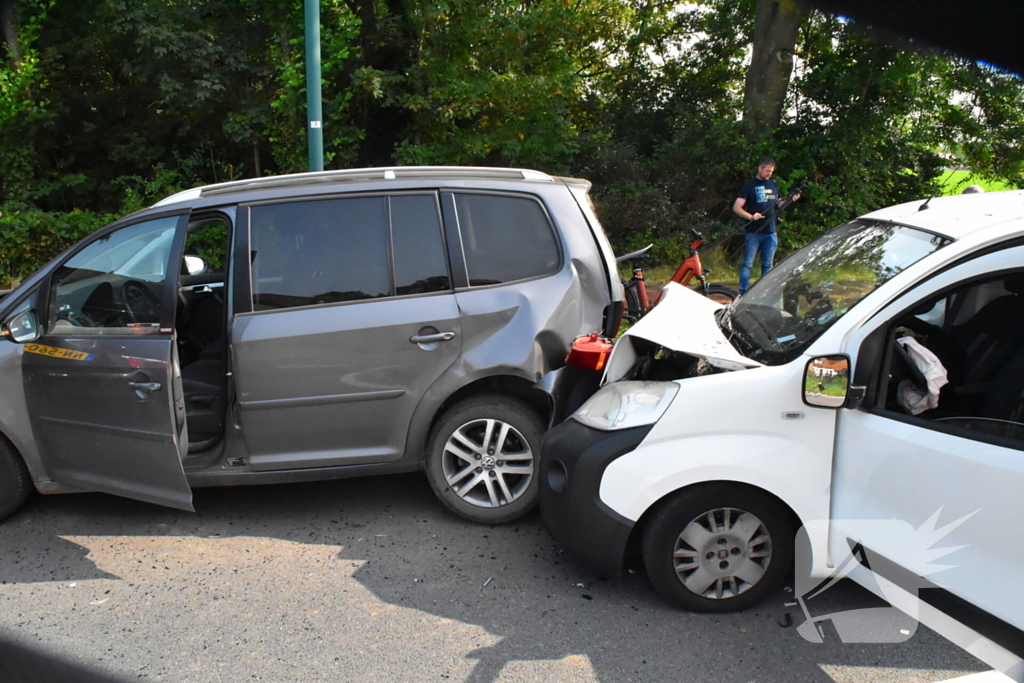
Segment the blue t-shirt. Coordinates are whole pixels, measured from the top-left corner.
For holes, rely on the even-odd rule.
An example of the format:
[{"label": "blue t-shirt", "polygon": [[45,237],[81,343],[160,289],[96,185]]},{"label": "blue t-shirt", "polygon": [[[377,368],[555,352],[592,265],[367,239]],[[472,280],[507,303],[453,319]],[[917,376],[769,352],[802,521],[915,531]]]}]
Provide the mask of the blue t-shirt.
[{"label": "blue t-shirt", "polygon": [[[757,213],[766,214],[780,197],[779,188],[773,179],[761,180],[755,178],[745,182],[738,197],[747,200],[742,208],[750,214]],[[776,229],[776,217],[754,221],[746,226],[746,233],[774,233]]]}]

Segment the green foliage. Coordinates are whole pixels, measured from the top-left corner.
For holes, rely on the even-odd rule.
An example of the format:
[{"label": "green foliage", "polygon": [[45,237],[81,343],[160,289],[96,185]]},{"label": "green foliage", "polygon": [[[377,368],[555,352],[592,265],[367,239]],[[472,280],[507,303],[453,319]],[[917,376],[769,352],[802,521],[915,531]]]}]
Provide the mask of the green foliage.
[{"label": "green foliage", "polygon": [[[276,81],[270,103],[271,115],[265,123],[264,134],[271,144],[276,169],[282,173],[302,172],[308,168],[308,149],[306,131],[306,79],[305,40],[302,32],[304,23],[302,2],[293,3],[286,14],[287,20],[273,26],[277,38],[268,45],[269,63],[275,65]],[[321,2],[321,62],[324,146],[324,167],[343,167],[354,162],[362,131],[351,124],[349,108],[353,90],[346,81],[346,70],[351,58],[359,22],[345,5],[336,0]]]},{"label": "green foliage", "polygon": [[[599,214],[617,250],[630,250],[654,242],[655,261],[674,265],[685,256],[693,227],[712,240],[737,232],[743,223],[730,210],[736,194],[762,153],[778,160],[777,180],[784,191],[806,181],[804,196],[783,217],[780,233],[782,254],[860,213],[935,193],[951,156],[984,183],[1015,188],[1024,185],[1024,85],[1017,75],[865,31],[856,23],[815,12],[803,24],[782,124],[754,145],[741,134],[742,97],[755,13],[755,0],[701,0],[690,4],[654,0],[415,0],[320,0],[326,167],[408,164],[516,165],[590,178]],[[4,252],[0,277],[23,278],[26,269],[110,212],[131,212],[185,187],[269,174],[303,171],[307,166],[305,54],[302,0],[19,0],[16,21],[23,59],[0,62],[0,202],[14,238],[39,240]],[[733,257],[739,238],[724,241],[720,253]]]},{"label": "green foliage", "polygon": [[48,9],[53,5],[53,0],[23,0],[22,5],[24,17],[20,33],[25,46],[20,62],[0,61],[0,198],[13,196],[25,200],[33,198],[32,184],[35,164],[35,137],[48,119],[47,107],[48,103],[39,93],[48,85],[38,50],[33,47]]},{"label": "green foliage", "polygon": [[120,210],[122,214],[133,213],[149,206],[163,198],[186,189],[190,185],[181,172],[165,168],[161,163],[153,168],[153,177],[144,177],[136,175],[119,177],[112,182],[123,190],[123,198]]},{"label": "green foliage", "polygon": [[943,196],[961,194],[966,187],[972,185],[979,185],[986,191],[1001,191],[1014,189],[1014,187],[1004,182],[986,180],[983,175],[976,175],[969,171],[963,170],[947,170],[941,174],[938,180]]},{"label": "green foliage", "polygon": [[64,213],[49,213],[36,210],[5,211],[0,214],[0,288],[12,287],[56,256],[96,230],[113,220],[115,216],[79,211]]}]

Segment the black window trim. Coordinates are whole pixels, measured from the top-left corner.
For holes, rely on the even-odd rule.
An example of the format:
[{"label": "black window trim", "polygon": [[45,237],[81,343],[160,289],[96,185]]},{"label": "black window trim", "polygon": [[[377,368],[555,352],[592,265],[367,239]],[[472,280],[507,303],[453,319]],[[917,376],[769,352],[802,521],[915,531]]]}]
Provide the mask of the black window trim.
[{"label": "black window trim", "polygon": [[[244,269],[239,267],[234,282],[237,292],[235,317],[243,317],[279,313],[283,312],[365,304],[386,301],[411,299],[434,296],[452,295],[455,290],[452,264],[450,260],[450,250],[445,248],[445,262],[448,269],[449,286],[446,290],[400,295],[396,293],[391,202],[391,197],[408,196],[432,196],[437,210],[437,218],[441,228],[442,246],[446,247],[447,243],[443,208],[439,188],[419,188],[402,190],[349,192],[283,197],[248,202],[238,205],[239,236],[244,235],[245,240],[238,239],[234,256],[247,264]],[[389,292],[388,296],[261,310],[255,310],[252,288],[251,245],[251,211],[253,207],[304,202],[360,198],[384,198],[387,209],[387,254],[389,277]]]},{"label": "black window trim", "polygon": [[[457,255],[461,260],[461,265],[464,270],[465,276],[464,283],[455,287],[457,293],[475,290],[481,290],[542,279],[555,275],[565,267],[565,250],[559,230],[542,198],[532,193],[501,190],[491,190],[452,188],[446,188],[441,192],[448,195],[451,203],[450,216],[459,238]],[[539,205],[553,237],[558,255],[558,261],[555,267],[547,272],[533,276],[500,283],[484,285],[470,285],[468,278],[468,262],[465,254],[464,243],[462,236],[462,228],[454,198],[458,194],[472,194],[490,196],[501,196],[532,200]]]}]

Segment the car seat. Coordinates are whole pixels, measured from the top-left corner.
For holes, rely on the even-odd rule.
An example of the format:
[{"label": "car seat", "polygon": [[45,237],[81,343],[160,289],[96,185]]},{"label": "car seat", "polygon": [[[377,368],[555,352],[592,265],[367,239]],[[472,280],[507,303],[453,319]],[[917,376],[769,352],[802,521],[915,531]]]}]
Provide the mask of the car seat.
[{"label": "car seat", "polygon": [[222,436],[224,425],[226,382],[223,359],[205,359],[196,361],[182,368],[182,379],[189,438],[189,452],[195,452],[213,445]]},{"label": "car seat", "polygon": [[927,346],[939,356],[949,373],[950,389],[945,392],[940,406],[962,415],[976,412],[989,384],[1024,344],[1024,276],[1014,275],[1003,279],[1003,288],[1010,293],[990,301],[966,322],[928,340]]}]

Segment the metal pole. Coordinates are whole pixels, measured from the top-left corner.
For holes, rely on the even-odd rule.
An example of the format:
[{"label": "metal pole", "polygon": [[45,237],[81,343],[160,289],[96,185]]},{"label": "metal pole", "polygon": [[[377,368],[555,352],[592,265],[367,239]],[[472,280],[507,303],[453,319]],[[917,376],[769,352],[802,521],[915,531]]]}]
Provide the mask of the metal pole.
[{"label": "metal pole", "polygon": [[304,0],[306,60],[306,70],[309,171],[323,171],[323,139],[322,116],[320,35],[320,23],[319,0]]}]

